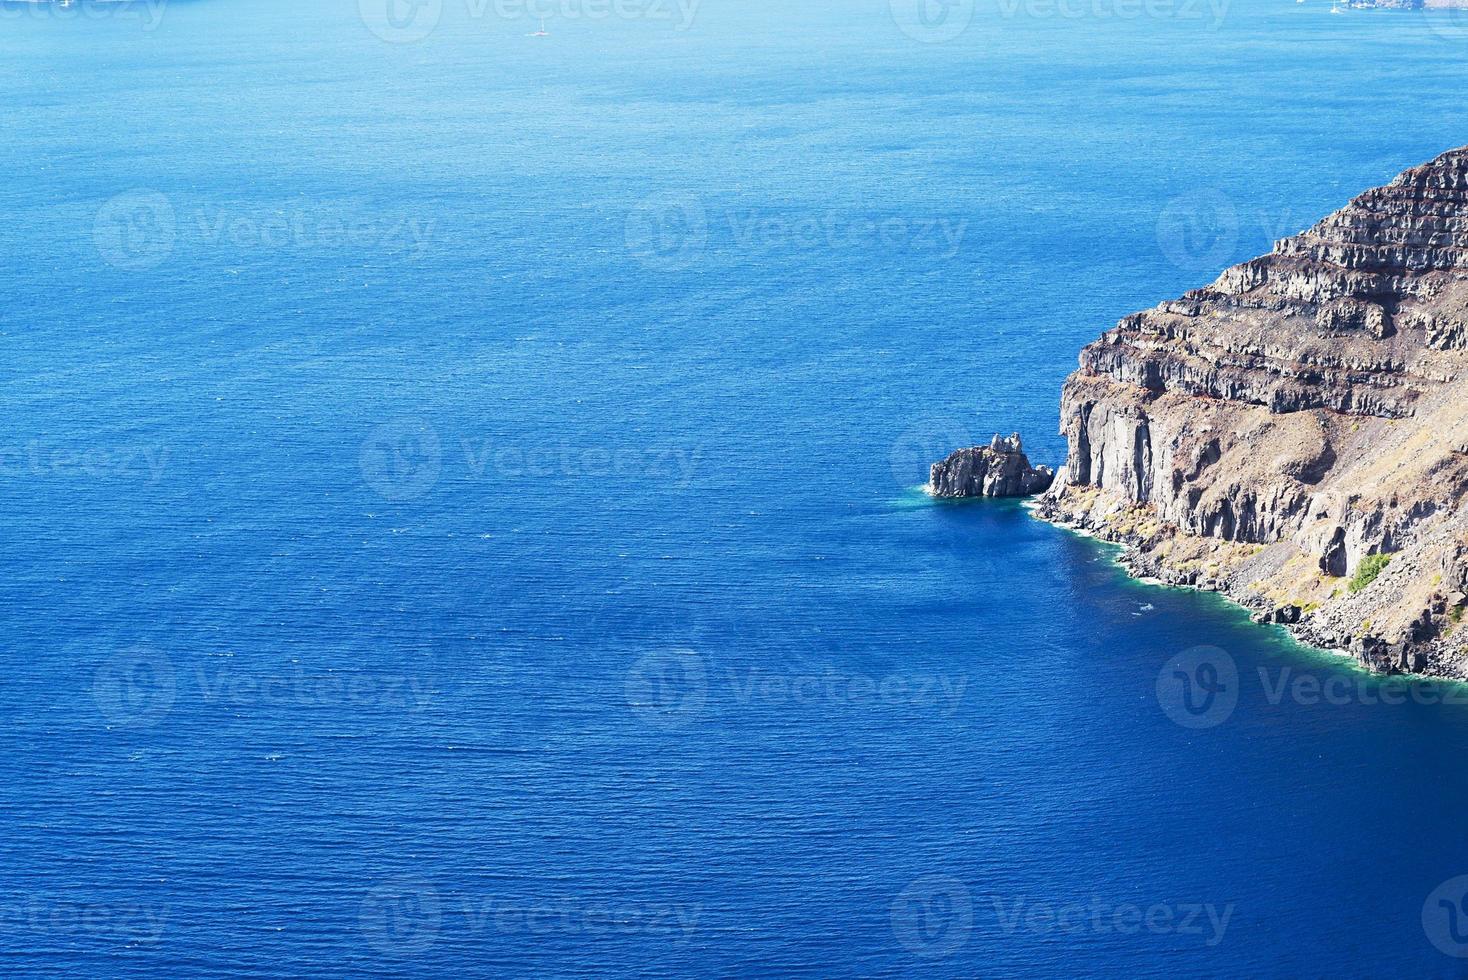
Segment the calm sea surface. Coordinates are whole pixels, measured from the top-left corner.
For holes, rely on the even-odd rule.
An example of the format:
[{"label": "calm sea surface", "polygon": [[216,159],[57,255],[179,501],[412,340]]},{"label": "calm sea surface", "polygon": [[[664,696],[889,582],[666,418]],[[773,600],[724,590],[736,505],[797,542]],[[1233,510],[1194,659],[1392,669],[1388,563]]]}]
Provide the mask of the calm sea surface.
[{"label": "calm sea surface", "polygon": [[0,6],[0,556],[0,969],[9,975],[378,975],[1462,976],[1468,861],[1468,708],[1440,689],[1384,685],[1260,626],[1217,598],[1128,582],[1105,547],[1033,521],[1017,504],[938,506],[917,492],[927,463],[954,447],[1018,428],[1037,458],[1058,464],[1057,393],[1080,347],[1123,315],[1202,283],[1397,172],[1467,140],[1468,22],[1408,13],[1328,16],[1322,1],[956,4],[944,19],[903,0],[560,2],[542,23],[518,4],[441,0],[388,13],[383,3],[183,0],[163,5]]}]

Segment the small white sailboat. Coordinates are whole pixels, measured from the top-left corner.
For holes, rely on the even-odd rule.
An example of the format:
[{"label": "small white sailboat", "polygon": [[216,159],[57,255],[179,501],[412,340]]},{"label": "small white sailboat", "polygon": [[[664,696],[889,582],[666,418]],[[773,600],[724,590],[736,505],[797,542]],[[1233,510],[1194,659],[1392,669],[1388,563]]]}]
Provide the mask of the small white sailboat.
[{"label": "small white sailboat", "polygon": [[1340,4],[1339,0],[1335,0],[1329,13],[1336,15],[1343,14],[1345,11],[1345,7]]},{"label": "small white sailboat", "polygon": [[545,29],[545,20],[543,16],[540,20],[540,29],[537,31],[527,36],[535,37],[544,37],[549,36],[548,32]]}]

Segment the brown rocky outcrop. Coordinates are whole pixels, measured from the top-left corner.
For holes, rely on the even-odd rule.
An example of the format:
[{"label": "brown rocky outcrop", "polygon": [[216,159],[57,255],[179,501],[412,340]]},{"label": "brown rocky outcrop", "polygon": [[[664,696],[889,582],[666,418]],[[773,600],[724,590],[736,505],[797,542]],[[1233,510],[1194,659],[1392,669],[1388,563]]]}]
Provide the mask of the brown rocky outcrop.
[{"label": "brown rocky outcrop", "polygon": [[[1316,645],[1347,649],[1372,668],[1468,677],[1468,628],[1459,629],[1468,578],[1468,211],[1468,147],[1401,174],[1263,256],[1229,269],[1211,285],[1127,318],[1085,350],[1062,395],[1062,429],[1069,443],[1068,459],[1041,505],[1041,515],[1131,546],[1126,561],[1139,573],[1228,593]],[[1351,582],[1367,555],[1392,553],[1393,561],[1371,583]]]}]

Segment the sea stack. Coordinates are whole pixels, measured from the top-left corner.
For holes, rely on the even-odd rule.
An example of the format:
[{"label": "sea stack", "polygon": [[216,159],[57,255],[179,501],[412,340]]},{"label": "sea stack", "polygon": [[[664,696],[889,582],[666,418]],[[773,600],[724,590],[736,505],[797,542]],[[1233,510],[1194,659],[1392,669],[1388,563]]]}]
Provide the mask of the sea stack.
[{"label": "sea stack", "polygon": [[1468,411],[1468,150],[1467,146],[1403,173],[1387,185],[1367,192],[1305,232],[1277,243],[1272,253],[1226,270],[1213,284],[1127,318],[1084,351],[1062,394],[1061,421],[1069,458],[1038,509],[1042,516],[1129,546],[1125,562],[1137,573],[1225,593],[1315,645],[1347,650],[1373,670],[1468,677]]},{"label": "sea stack", "polygon": [[989,446],[960,449],[931,467],[928,491],[934,496],[950,498],[979,497],[1024,497],[1042,493],[1050,487],[1054,478],[1054,471],[1046,466],[1033,467],[1023,450],[1021,437],[1016,433],[1007,438],[995,435]]}]

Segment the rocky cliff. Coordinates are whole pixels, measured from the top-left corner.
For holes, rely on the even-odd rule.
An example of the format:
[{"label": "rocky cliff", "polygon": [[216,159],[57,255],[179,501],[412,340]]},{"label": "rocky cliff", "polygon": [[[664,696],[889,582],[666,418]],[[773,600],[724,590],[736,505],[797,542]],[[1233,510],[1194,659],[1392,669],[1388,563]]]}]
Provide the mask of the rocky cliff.
[{"label": "rocky cliff", "polygon": [[1041,515],[1131,546],[1126,560],[1137,573],[1224,592],[1317,645],[1348,650],[1374,670],[1468,677],[1468,627],[1461,626],[1468,589],[1468,201],[1467,146],[1398,176],[1265,255],[1227,270],[1211,285],[1127,318],[1085,350],[1062,395],[1062,430],[1068,441],[1068,459],[1041,505]]},{"label": "rocky cliff", "polygon": [[937,497],[1018,497],[1030,496],[1043,492],[1053,484],[1054,472],[1050,467],[1033,467],[1025,453],[1020,436],[1016,433],[1007,438],[995,435],[989,446],[960,449],[931,467],[928,492]]}]

